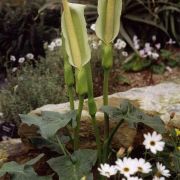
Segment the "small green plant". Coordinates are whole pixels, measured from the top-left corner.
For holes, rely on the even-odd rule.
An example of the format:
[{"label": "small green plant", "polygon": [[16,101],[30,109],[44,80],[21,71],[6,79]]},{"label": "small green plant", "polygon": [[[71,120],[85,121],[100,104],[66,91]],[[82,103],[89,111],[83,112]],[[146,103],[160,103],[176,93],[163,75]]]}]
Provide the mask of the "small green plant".
[{"label": "small green plant", "polygon": [[19,68],[15,73],[9,71],[8,76],[8,82],[7,87],[0,91],[1,95],[1,100],[0,102],[1,106],[1,110],[3,114],[3,118],[7,121],[13,121],[18,124],[20,123],[20,119],[18,114],[27,113],[32,110],[45,104],[58,103],[67,101],[65,93],[65,89],[63,75],[63,66],[60,59],[57,55],[57,50],[55,54],[50,52],[45,59],[41,59],[35,68],[27,63],[23,64],[23,68]]}]

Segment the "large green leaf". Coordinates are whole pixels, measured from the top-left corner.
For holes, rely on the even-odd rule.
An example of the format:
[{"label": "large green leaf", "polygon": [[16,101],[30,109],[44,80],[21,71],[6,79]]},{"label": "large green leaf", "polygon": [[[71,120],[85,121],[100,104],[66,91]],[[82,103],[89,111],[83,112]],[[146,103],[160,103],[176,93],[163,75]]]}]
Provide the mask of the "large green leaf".
[{"label": "large green leaf", "polygon": [[90,61],[91,56],[90,47],[88,43],[88,37],[86,28],[86,24],[84,16],[84,12],[85,6],[80,4],[70,3],[68,3],[68,7],[66,8],[70,9],[70,13],[68,15],[68,12],[64,11],[62,15],[62,22],[61,20],[62,26],[62,32],[65,39],[65,46],[69,59],[69,61],[71,65],[76,67],[79,69],[83,66]]},{"label": "large green leaf", "polygon": [[120,29],[120,19],[122,8],[122,0],[99,0],[98,3],[98,12],[99,16],[96,22],[96,33],[99,38],[103,41],[108,44],[114,40],[118,34]]},{"label": "large green leaf", "polygon": [[76,112],[74,111],[70,111],[70,112],[63,114],[61,114],[57,112],[44,112],[42,113],[42,117],[35,116],[31,115],[25,115],[21,114],[20,117],[23,123],[25,123],[29,125],[31,125],[33,124],[39,127],[40,131],[40,134],[46,139],[51,138],[56,134],[58,130],[66,126],[70,121],[75,119],[76,117]]},{"label": "large green leaf", "polygon": [[153,26],[159,29],[164,32],[164,33],[168,35],[168,33],[166,29],[164,27],[162,23],[156,23],[155,21],[148,19],[145,17],[141,16],[141,17],[137,15],[124,15],[123,17],[129,20],[136,22],[144,23],[148,25]]},{"label": "large green leaf", "polygon": [[67,156],[63,156],[56,158],[50,159],[48,162],[48,163],[52,169],[56,172],[61,180],[79,180],[85,176],[88,176],[91,180],[91,176],[89,176],[89,174],[92,169],[92,168],[96,162],[97,158],[97,155],[95,150],[83,149],[84,150],[79,150],[74,152],[72,155],[71,159]]},{"label": "large green leaf", "polygon": [[6,163],[1,167],[0,172],[0,177],[8,173],[11,175],[11,180],[43,180],[52,180],[52,177],[50,176],[44,176],[42,177],[37,175],[37,174],[34,170],[32,166],[34,164],[38,161],[40,160],[43,155],[42,154],[22,165],[19,164],[13,161],[11,162]]},{"label": "large green leaf", "polygon": [[119,108],[111,107],[108,106],[104,106],[103,105],[102,110],[113,118],[114,118],[119,121],[123,119],[127,122],[128,122],[131,127],[134,126],[136,126],[137,123],[143,123],[148,126],[152,128],[158,132],[160,133],[164,133],[165,131],[164,124],[162,120],[157,116],[155,116],[153,117],[146,114],[139,109],[132,105],[129,101],[125,100],[120,106]]},{"label": "large green leaf", "polygon": [[34,138],[30,138],[30,141],[34,147],[38,148],[36,149],[41,149],[45,147],[51,150],[52,151],[54,151],[60,154],[62,154],[62,151],[60,150],[58,142],[57,143],[54,139],[56,138],[52,139],[47,139],[40,137],[32,137]]}]

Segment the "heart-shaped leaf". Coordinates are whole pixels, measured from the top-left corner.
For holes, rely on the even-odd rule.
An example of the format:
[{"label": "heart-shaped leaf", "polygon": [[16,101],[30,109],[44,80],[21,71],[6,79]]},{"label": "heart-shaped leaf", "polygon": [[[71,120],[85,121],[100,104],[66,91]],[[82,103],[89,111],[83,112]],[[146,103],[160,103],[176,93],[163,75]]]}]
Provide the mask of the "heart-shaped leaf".
[{"label": "heart-shaped leaf", "polygon": [[148,126],[152,128],[158,132],[160,133],[164,133],[165,131],[165,127],[163,121],[159,118],[161,117],[155,116],[153,117],[146,114],[139,109],[132,105],[129,101],[125,100],[120,106],[120,108],[111,107],[107,106],[103,106],[101,109],[106,113],[116,120],[118,120],[118,121],[123,119],[128,122],[130,126],[133,126],[138,123],[143,123]]},{"label": "heart-shaped leaf", "polygon": [[[79,150],[74,152],[72,155],[71,159],[67,156],[63,156],[56,158],[50,159],[48,162],[48,163],[53,170],[57,173],[61,180],[79,180],[85,176],[89,177],[91,179],[92,176],[89,176],[92,169],[92,168],[96,162],[97,158],[97,154],[95,150],[83,149],[84,150]],[[73,162],[72,160],[73,158]]]},{"label": "heart-shaped leaf", "polygon": [[42,158],[43,154],[42,154],[22,165],[19,164],[13,161],[11,162],[6,163],[1,167],[0,172],[0,177],[8,173],[11,175],[11,179],[14,180],[33,180],[52,180],[52,177],[50,176],[38,176],[36,172],[34,170],[32,166],[34,164]]},{"label": "heart-shaped leaf", "polygon": [[57,132],[60,129],[66,126],[70,121],[75,119],[76,117],[76,111],[71,111],[67,113],[63,114],[61,114],[57,112],[51,112],[45,111],[47,112],[42,112],[42,117],[37,116],[33,115],[25,115],[21,114],[20,117],[23,123],[25,123],[29,125],[31,125],[33,124],[39,127],[40,131],[40,134],[46,139],[52,138]]}]

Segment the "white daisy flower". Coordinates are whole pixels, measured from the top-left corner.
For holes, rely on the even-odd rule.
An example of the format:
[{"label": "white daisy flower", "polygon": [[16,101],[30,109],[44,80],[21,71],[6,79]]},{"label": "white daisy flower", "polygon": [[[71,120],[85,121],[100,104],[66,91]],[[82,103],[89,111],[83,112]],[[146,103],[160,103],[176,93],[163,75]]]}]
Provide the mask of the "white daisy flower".
[{"label": "white daisy flower", "polygon": [[100,168],[98,168],[98,170],[102,176],[105,176],[109,178],[111,176],[116,174],[117,173],[117,169],[116,166],[109,166],[111,165],[104,163],[106,164],[100,164]]},{"label": "white daisy flower", "polygon": [[96,25],[94,24],[92,24],[90,28],[91,30],[95,31]]},{"label": "white daisy flower", "polygon": [[16,57],[12,55],[10,57],[10,61],[16,62],[14,61],[16,61]]},{"label": "white daisy flower", "polygon": [[34,55],[32,53],[28,53],[26,56],[26,58],[32,60],[30,59],[34,59]]},{"label": "white daisy flower", "polygon": [[166,143],[162,141],[162,137],[161,134],[156,134],[158,133],[154,131],[152,134],[148,133],[149,134],[144,134],[145,141],[144,139],[143,145],[144,145],[146,149],[150,149],[150,151],[154,154],[156,154],[158,150],[159,151],[163,151],[165,144]]},{"label": "white daisy flower", "polygon": [[20,64],[24,63],[25,59],[26,58],[22,57],[21,58],[20,57],[18,61]]},{"label": "white daisy flower", "polygon": [[164,177],[160,177],[154,176],[152,180],[165,180],[165,178]]},{"label": "white daisy flower", "polygon": [[168,169],[167,170],[165,166],[158,162],[156,163],[157,171],[158,171],[157,174],[159,174],[163,176],[168,177],[170,176],[170,171]]},{"label": "white daisy flower", "polygon": [[150,163],[145,161],[145,159],[141,158],[139,159],[135,159],[136,164],[137,168],[137,172],[144,173],[148,173],[152,171],[151,167],[152,169],[152,167]]},{"label": "white daisy flower", "polygon": [[129,176],[134,174],[135,173],[137,168],[136,165],[135,161],[134,160],[130,158],[124,157],[123,160],[119,159],[116,161],[117,168],[120,173],[127,177],[129,177]]},{"label": "white daisy flower", "polygon": [[[130,177],[126,177],[127,179],[127,180],[139,180],[143,180],[143,179],[136,176],[133,177],[129,176]],[[124,177],[123,179],[122,177],[122,180],[126,180]]]}]

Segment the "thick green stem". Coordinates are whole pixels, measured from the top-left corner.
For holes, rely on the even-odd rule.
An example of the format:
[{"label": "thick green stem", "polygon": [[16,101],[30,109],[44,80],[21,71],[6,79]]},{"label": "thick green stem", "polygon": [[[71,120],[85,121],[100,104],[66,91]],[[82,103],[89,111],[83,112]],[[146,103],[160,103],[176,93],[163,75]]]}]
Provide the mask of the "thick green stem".
[{"label": "thick green stem", "polygon": [[94,130],[96,141],[97,149],[99,164],[101,161],[101,148],[100,135],[98,127],[96,120],[96,115],[97,109],[96,104],[94,99],[93,86],[92,77],[91,66],[89,62],[86,66],[86,74],[87,78],[88,94],[88,100],[89,114],[91,115],[93,128]]},{"label": "thick green stem", "polygon": [[[104,75],[103,90],[103,105],[108,105],[108,90],[109,82],[108,84],[109,80],[109,71],[110,73],[109,69],[105,69],[104,71]],[[106,140],[109,136],[109,118],[107,114],[105,112],[104,115],[104,137]]]},{"label": "thick green stem", "polygon": [[73,88],[74,90],[73,86],[69,86],[68,89],[68,93],[70,105],[70,109],[73,110],[74,110],[74,99]]},{"label": "thick green stem", "polygon": [[96,117],[95,116],[91,116],[92,120],[92,123],[95,135],[97,148],[97,151],[99,163],[101,162],[101,148],[100,135],[96,120]]},{"label": "thick green stem", "polygon": [[84,99],[84,95],[80,95],[79,98],[79,103],[77,115],[76,120],[77,125],[74,132],[74,150],[77,150],[79,147],[79,138],[80,124],[81,116],[83,108]]},{"label": "thick green stem", "polygon": [[[109,79],[110,70],[111,70],[113,63],[113,53],[112,44],[103,44],[102,49],[102,65],[104,72],[103,90],[103,103],[105,106],[108,105],[108,95]],[[108,142],[107,141],[109,137],[109,117],[105,112],[104,115],[104,142]],[[108,154],[108,148],[107,145],[105,150],[103,147],[103,160],[106,161]]]}]

